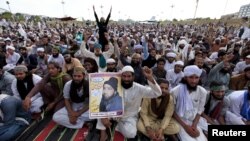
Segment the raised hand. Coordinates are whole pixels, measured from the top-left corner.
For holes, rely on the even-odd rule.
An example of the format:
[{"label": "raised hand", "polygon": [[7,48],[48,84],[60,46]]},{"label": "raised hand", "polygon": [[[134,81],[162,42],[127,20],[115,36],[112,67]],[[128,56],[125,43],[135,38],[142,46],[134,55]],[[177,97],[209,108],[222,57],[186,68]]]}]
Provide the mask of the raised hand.
[{"label": "raised hand", "polygon": [[93,4],[93,9],[95,12],[95,6]]},{"label": "raised hand", "polygon": [[112,7],[111,5],[110,12],[111,14],[112,11]]}]

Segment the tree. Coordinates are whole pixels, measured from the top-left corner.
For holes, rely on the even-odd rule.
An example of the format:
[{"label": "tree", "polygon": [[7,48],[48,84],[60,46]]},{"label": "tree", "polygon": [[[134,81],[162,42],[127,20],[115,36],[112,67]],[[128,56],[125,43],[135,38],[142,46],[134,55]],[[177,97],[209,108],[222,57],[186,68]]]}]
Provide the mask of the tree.
[{"label": "tree", "polygon": [[42,20],[41,19],[39,16],[35,16],[34,18],[34,22],[38,22]]},{"label": "tree", "polygon": [[25,20],[24,16],[20,13],[16,13],[15,15],[15,19],[18,21],[25,21]]},{"label": "tree", "polygon": [[178,22],[178,20],[174,18],[173,21],[174,22]]},{"label": "tree", "polygon": [[8,12],[5,12],[1,14],[0,17],[5,19],[7,20],[14,19],[12,17],[12,13]]}]

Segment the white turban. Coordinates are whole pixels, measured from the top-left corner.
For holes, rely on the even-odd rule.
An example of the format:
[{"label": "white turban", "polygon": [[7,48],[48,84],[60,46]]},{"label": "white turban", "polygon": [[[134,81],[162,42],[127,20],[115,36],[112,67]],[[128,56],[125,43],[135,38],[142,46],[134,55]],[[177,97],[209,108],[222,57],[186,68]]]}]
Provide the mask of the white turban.
[{"label": "white turban", "polygon": [[187,43],[187,41],[183,39],[179,41],[179,44],[183,44],[186,45]]},{"label": "white turban", "polygon": [[96,43],[94,41],[90,40],[89,39],[88,44],[90,44],[94,45]]},{"label": "white turban", "polygon": [[139,45],[135,45],[134,48],[135,49],[143,49],[142,45],[138,44]]},{"label": "white turban", "polygon": [[9,49],[14,50],[16,49],[12,46],[6,46],[6,50]]},{"label": "white turban", "polygon": [[110,59],[107,59],[106,63],[108,64],[112,63],[116,63],[116,61],[112,58],[108,58]]},{"label": "white turban", "polygon": [[183,61],[177,61],[176,60],[175,65],[179,65],[184,66],[184,65]]},{"label": "white turban", "polygon": [[172,46],[171,43],[167,43],[166,45],[168,46]]},{"label": "white turban", "polygon": [[184,68],[184,76],[187,76],[188,77],[192,75],[197,75],[199,78],[202,72],[202,70],[198,68],[199,67],[195,65],[191,65]]},{"label": "white turban", "polygon": [[170,57],[175,58],[176,56],[176,54],[172,52],[170,52],[166,54],[166,57]]},{"label": "white turban", "polygon": [[3,41],[10,41],[12,40],[8,37]]},{"label": "white turban", "polygon": [[45,51],[44,48],[37,48],[37,52],[44,52]]},{"label": "white turban", "polygon": [[134,73],[134,69],[130,66],[124,66],[121,71],[121,73],[127,72],[131,72]]}]

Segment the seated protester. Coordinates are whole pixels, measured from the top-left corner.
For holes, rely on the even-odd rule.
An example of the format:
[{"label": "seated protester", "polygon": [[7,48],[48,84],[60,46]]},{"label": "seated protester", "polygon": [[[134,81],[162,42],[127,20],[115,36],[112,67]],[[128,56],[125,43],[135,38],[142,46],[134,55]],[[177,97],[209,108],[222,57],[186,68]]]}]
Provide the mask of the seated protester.
[{"label": "seated protester", "polygon": [[68,128],[72,128],[77,129],[82,128],[85,122],[89,120],[89,82],[84,79],[86,73],[84,68],[79,66],[78,66],[74,68],[73,75],[73,80],[68,81],[65,85],[63,91],[64,103],[65,101],[65,107],[64,107],[58,111],[53,115],[53,120],[57,123]]},{"label": "seated protester", "polygon": [[19,54],[15,52],[15,47],[11,46],[6,46],[6,51],[7,49],[6,54],[6,61],[7,65],[4,66],[4,68],[6,71],[10,71],[10,73],[12,69],[13,70],[17,63],[20,57],[20,56]]},{"label": "seated protester", "polygon": [[117,65],[116,61],[112,58],[107,59],[107,63],[106,61],[107,67],[106,72],[118,72]]},{"label": "seated protester", "polygon": [[199,85],[204,86],[206,82],[207,78],[207,72],[204,67],[204,61],[202,57],[196,57],[194,63],[194,65],[197,65],[202,71],[202,73],[200,77],[200,81]]},{"label": "seated protester", "polygon": [[[14,72],[16,79],[13,81],[11,86],[14,97],[15,97],[23,101],[28,94],[42,79],[41,77],[35,74],[32,74],[28,72],[28,68],[26,66],[22,65],[19,65],[14,68]],[[31,102],[32,100],[31,106],[29,110],[32,113],[39,113],[41,112],[41,108],[43,105],[44,104],[43,101],[41,94],[38,92],[37,94],[32,97],[31,98]]]},{"label": "seated protester", "polygon": [[177,86],[184,76],[184,74],[182,70],[183,70],[184,64],[182,61],[176,61],[174,67],[174,69],[171,69],[167,71],[166,79],[170,82],[169,83],[170,89],[171,89]]},{"label": "seated protester", "polygon": [[149,54],[147,49],[145,52],[144,50],[144,59],[143,57],[144,60],[142,62],[142,67],[146,66],[150,68],[154,67],[157,61],[156,58],[156,50],[157,49],[153,48],[149,50]]},{"label": "seated protester", "polygon": [[208,129],[207,121],[203,118],[201,116],[202,112],[203,114],[206,99],[207,91],[202,87],[198,85],[200,77],[202,70],[200,70],[197,66],[193,65],[184,68],[184,77],[179,85],[172,89],[171,93],[174,99],[175,107],[174,116],[173,114],[174,119],[178,122],[181,128],[179,133],[178,134],[180,138],[181,141],[207,141],[207,139],[203,131],[207,131]]},{"label": "seated protester", "polygon": [[11,89],[11,85],[13,81],[15,78],[13,75],[8,72],[3,70],[3,64],[0,64],[0,93],[4,94],[13,95],[13,93]]},{"label": "seated protester", "polygon": [[250,125],[250,107],[249,105],[250,101],[249,99],[250,95],[250,85],[248,85],[248,89],[244,91],[235,91],[231,93],[228,97],[229,101],[229,106],[228,111],[227,111],[225,116],[226,124],[231,125]]},{"label": "seated protester", "polygon": [[177,55],[175,54],[177,53],[171,52],[170,52],[166,54],[166,62],[164,68],[166,71],[173,69],[174,69],[175,64]]},{"label": "seated protester", "polygon": [[250,82],[250,66],[249,66],[244,69],[244,73],[236,75],[231,77],[229,85],[229,89],[232,90],[240,90],[247,89],[248,85]]},{"label": "seated protester", "polygon": [[95,60],[91,58],[85,58],[84,61],[84,68],[86,69],[87,73],[97,73],[98,71],[98,66]]},{"label": "seated protester", "polygon": [[[126,138],[129,140],[127,141],[132,140],[136,137],[137,131],[136,122],[137,124],[137,115],[141,104],[142,98],[155,98],[161,95],[161,90],[159,86],[155,81],[153,77],[152,70],[147,67],[143,67],[143,72],[146,78],[149,85],[148,87],[134,82],[134,69],[130,66],[124,66],[121,72],[121,85],[123,88],[124,108],[124,112],[123,116],[124,117],[118,118],[118,123],[116,129],[117,130]],[[96,128],[100,130],[101,130],[101,132],[100,141],[105,141],[107,138],[106,128],[110,128],[111,124],[110,119],[106,118],[102,118],[104,119],[98,119]]]},{"label": "seated protester", "polygon": [[49,56],[48,60],[48,64],[50,62],[54,62],[58,63],[61,68],[64,69],[65,61],[63,56],[62,55],[61,53],[60,55],[60,48],[58,46],[54,46],[52,49],[52,54],[53,55]]},{"label": "seated protester", "polygon": [[161,78],[157,80],[157,82],[160,87],[162,91],[162,95],[160,97],[151,99],[147,98],[143,99],[143,100],[140,112],[140,118],[137,124],[138,130],[148,137],[152,140],[155,140],[164,139],[164,135],[169,135],[173,139],[171,140],[177,141],[176,137],[173,135],[178,133],[180,129],[180,128],[177,123],[172,117],[174,111],[174,107],[173,98],[169,93],[169,82],[165,79]]},{"label": "seated protester", "polygon": [[210,86],[210,93],[211,94],[207,95],[207,100],[205,105],[205,109],[203,113],[202,112],[202,117],[204,117],[207,121],[209,124],[216,125],[225,125],[225,114],[229,105],[229,101],[227,97],[223,97],[225,96],[225,86],[222,84],[218,82],[213,81]]},{"label": "seated protester", "polygon": [[166,62],[167,61],[163,58],[159,58],[156,62],[157,62],[156,68],[155,66],[153,69],[152,68],[154,77],[157,81],[158,78],[166,78],[167,72],[164,68],[164,66]]},{"label": "seated protester", "polygon": [[226,93],[227,93],[229,85],[230,77],[230,72],[231,68],[230,61],[233,57],[233,56],[231,53],[230,55],[226,55],[223,59],[224,60],[214,66],[209,73],[207,79],[205,86],[209,89],[210,83],[213,81],[222,82],[222,83],[226,88]]},{"label": "seated protester", "polygon": [[232,71],[233,75],[235,75],[243,73],[245,68],[250,66],[250,55],[247,55],[244,60],[245,61],[241,61],[237,63],[235,67],[233,73]]},{"label": "seated protester", "polygon": [[22,101],[6,94],[0,94],[0,138],[1,141],[12,141],[22,133],[28,126],[31,120],[31,118],[30,114],[23,109],[22,105]]},{"label": "seated protester", "polygon": [[93,59],[97,62],[98,66],[100,72],[105,72],[106,68],[106,61],[114,52],[114,46],[110,43],[108,43],[109,49],[106,51],[102,52],[102,48],[104,48],[105,47],[98,43],[95,43],[94,46],[94,53],[89,51],[89,50],[86,49],[86,43],[90,35],[86,32],[84,35],[84,40],[81,45],[80,48],[80,56],[89,57]]},{"label": "seated protester", "polygon": [[46,104],[47,106],[45,110],[46,111],[51,111],[53,108],[55,112],[64,106],[63,95],[63,90],[64,84],[70,80],[71,80],[71,77],[67,74],[63,72],[62,73],[62,69],[58,63],[54,62],[49,62],[48,67],[49,74],[44,77],[39,83],[34,86],[34,87],[28,94],[25,98],[24,102],[24,107],[26,110],[30,108],[31,104],[31,98],[40,92],[43,98],[45,106]]},{"label": "seated protester", "polygon": [[118,86],[118,79],[114,77],[111,77],[110,79],[104,82],[103,87],[103,92],[99,108],[99,111],[102,112],[118,111],[122,111],[123,106],[122,103],[122,99],[117,90]]},{"label": "seated protester", "polygon": [[82,66],[82,65],[78,59],[76,58],[71,57],[70,53],[66,52],[65,54],[64,52],[63,58],[64,56],[65,63],[63,71],[70,75],[71,76],[72,76],[73,70],[74,68],[78,66]]},{"label": "seated protester", "polygon": [[37,58],[36,55],[32,54],[28,55],[28,52],[26,47],[20,47],[19,49],[21,56],[17,63],[17,65],[21,65],[20,64],[27,66],[28,70],[32,70],[36,68],[38,64],[37,62]]},{"label": "seated protester", "polygon": [[38,64],[36,68],[32,70],[32,72],[42,77],[46,75],[48,72],[47,68],[48,62],[48,55],[44,53],[44,48],[37,48],[37,59],[36,57]]}]

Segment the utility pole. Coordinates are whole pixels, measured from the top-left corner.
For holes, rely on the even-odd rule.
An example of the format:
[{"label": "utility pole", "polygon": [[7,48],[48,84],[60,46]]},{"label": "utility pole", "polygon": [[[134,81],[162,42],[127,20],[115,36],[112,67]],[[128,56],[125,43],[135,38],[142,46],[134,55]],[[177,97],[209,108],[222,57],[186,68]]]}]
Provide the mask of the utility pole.
[{"label": "utility pole", "polygon": [[10,13],[12,13],[12,12],[9,5],[10,4],[9,1],[6,1],[6,3],[8,6]]},{"label": "utility pole", "polygon": [[196,0],[196,6],[194,16],[194,20],[196,18],[196,14],[198,7],[199,0]]},{"label": "utility pole", "polygon": [[65,2],[62,0],[61,4],[62,2],[63,13],[63,17],[67,16],[65,15],[65,11],[64,6]]}]

